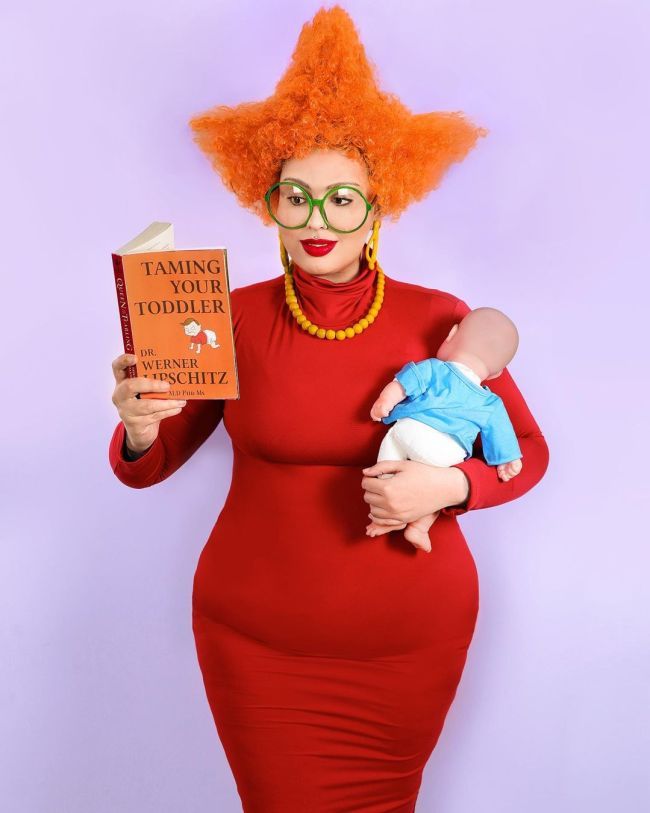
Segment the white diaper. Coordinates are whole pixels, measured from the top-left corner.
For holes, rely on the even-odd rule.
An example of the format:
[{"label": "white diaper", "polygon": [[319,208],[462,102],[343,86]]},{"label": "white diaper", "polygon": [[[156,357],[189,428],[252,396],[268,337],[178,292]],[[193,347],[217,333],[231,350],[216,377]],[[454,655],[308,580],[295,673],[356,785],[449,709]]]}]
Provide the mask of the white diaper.
[{"label": "white diaper", "polygon": [[461,462],[468,456],[465,448],[450,435],[409,416],[397,420],[392,424],[384,437],[379,450],[377,460],[403,460],[408,459],[435,466],[450,466]]}]

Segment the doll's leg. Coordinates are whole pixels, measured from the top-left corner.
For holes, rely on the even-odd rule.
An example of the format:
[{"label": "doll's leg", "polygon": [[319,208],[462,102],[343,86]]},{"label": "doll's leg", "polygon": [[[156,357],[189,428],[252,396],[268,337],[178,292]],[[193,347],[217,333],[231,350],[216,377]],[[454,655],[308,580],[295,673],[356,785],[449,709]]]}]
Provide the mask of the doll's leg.
[{"label": "doll's leg", "polygon": [[396,433],[396,428],[399,423],[399,420],[390,426],[381,443],[377,456],[377,462],[384,460],[406,460],[406,453],[403,448]]},{"label": "doll's leg", "polygon": [[[444,467],[460,462],[465,458],[465,450],[450,436],[420,421],[410,418],[405,418],[395,423],[400,425],[396,431],[396,440],[407,455],[407,459],[413,460],[429,465]],[[404,531],[404,537],[416,547],[430,552],[431,545],[428,531],[438,515],[431,513],[417,519],[407,524]]]},{"label": "doll's leg", "polygon": [[[403,460],[407,459],[406,453],[397,439],[395,429],[399,420],[394,424],[392,424],[383,439],[378,452],[377,458],[377,462],[384,460]],[[366,527],[366,533],[370,536],[375,536],[387,533],[394,530],[400,530],[406,527],[406,523],[398,524],[385,525],[372,521]],[[379,475],[380,478],[385,478],[394,476],[391,472]]]},{"label": "doll's leg", "polygon": [[431,513],[411,522],[407,524],[404,530],[404,537],[416,547],[429,552],[431,551],[431,544],[428,532],[436,517],[436,514]]},{"label": "doll's leg", "polygon": [[396,422],[395,441],[406,454],[408,459],[430,465],[441,467],[446,467],[462,462],[466,456],[466,450],[451,436],[415,419],[406,417]]}]

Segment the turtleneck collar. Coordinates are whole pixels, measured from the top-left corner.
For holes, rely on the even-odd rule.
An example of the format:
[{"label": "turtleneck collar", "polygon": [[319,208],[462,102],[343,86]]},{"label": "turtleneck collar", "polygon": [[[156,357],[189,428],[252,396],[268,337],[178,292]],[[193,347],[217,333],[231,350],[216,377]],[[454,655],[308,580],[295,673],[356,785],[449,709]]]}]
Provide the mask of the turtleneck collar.
[{"label": "turtleneck collar", "polygon": [[358,274],[347,282],[336,283],[305,271],[293,262],[293,273],[294,289],[302,311],[309,320],[321,327],[335,329],[350,327],[367,313],[373,301],[376,292],[377,266],[373,269],[368,268],[365,243]]}]

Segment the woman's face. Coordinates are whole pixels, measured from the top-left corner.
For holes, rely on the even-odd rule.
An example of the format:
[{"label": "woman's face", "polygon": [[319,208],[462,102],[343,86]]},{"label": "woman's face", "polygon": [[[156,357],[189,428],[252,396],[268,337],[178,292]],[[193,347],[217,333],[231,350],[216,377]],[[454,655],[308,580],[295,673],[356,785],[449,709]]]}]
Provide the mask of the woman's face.
[{"label": "woman's face", "polygon": [[[366,220],[362,227],[356,231],[345,233],[336,232],[329,228],[323,220],[319,207],[315,205],[309,220],[303,228],[289,229],[278,226],[280,237],[291,258],[306,272],[329,279],[334,282],[345,282],[357,275],[363,247],[370,236],[374,220],[378,219],[376,203],[369,212]],[[323,198],[327,193],[330,186],[341,184],[353,185],[361,191],[369,203],[373,203],[373,197],[365,164],[361,161],[354,160],[333,149],[322,150],[318,149],[302,159],[287,159],[283,164],[279,180],[292,180],[298,182],[309,191],[313,198]],[[303,240],[323,240],[336,242],[331,251],[321,257],[309,255],[302,244]]]}]

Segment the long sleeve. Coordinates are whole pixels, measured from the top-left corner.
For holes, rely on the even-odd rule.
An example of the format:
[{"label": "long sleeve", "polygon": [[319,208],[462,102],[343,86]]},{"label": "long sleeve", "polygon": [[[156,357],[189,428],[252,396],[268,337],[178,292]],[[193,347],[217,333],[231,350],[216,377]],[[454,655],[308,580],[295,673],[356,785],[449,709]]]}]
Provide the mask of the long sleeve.
[{"label": "long sleeve", "polygon": [[[501,397],[511,422],[521,450],[523,467],[520,473],[506,482],[499,480],[496,467],[486,464],[482,449],[482,442],[480,432],[474,444],[472,457],[453,466],[462,470],[469,480],[469,496],[463,504],[442,509],[442,513],[453,516],[472,510],[487,508],[506,503],[520,497],[533,488],[544,476],[549,464],[549,450],[545,439],[522,394],[506,367],[499,376],[489,381],[490,390]],[[472,309],[462,300],[457,301],[452,324],[460,321]]]},{"label": "long sleeve", "polygon": [[145,488],[160,482],[170,476],[187,461],[212,433],[223,418],[224,400],[200,400],[189,400],[181,412],[161,421],[157,438],[143,455],[134,460],[129,460],[124,456],[126,431],[123,421],[119,422],[115,428],[109,446],[109,461],[115,475],[124,484],[133,488]]}]

